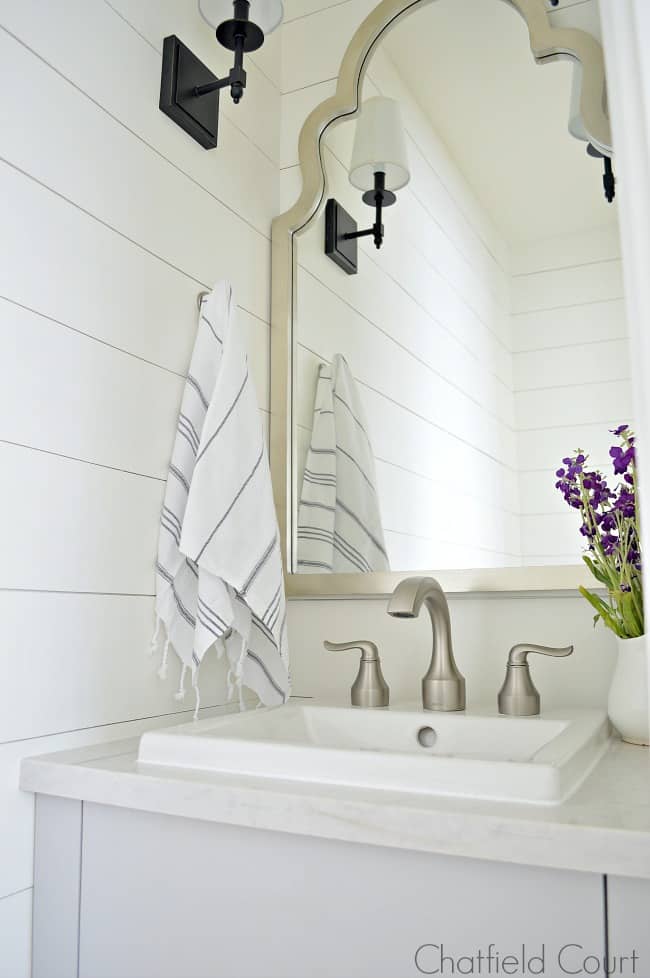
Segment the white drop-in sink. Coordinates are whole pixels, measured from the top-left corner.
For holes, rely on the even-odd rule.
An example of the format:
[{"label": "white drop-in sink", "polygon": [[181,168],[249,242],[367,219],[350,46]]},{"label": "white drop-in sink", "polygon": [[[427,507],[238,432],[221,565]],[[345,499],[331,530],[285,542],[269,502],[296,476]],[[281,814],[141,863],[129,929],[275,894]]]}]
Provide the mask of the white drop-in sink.
[{"label": "white drop-in sink", "polygon": [[504,717],[487,713],[439,713],[405,709],[373,710],[290,703],[286,706],[218,717],[146,733],[141,737],[138,759],[141,764],[288,780],[481,799],[549,804],[560,803],[577,788],[607,749],[610,733],[606,713],[596,710],[566,710],[530,718]]}]

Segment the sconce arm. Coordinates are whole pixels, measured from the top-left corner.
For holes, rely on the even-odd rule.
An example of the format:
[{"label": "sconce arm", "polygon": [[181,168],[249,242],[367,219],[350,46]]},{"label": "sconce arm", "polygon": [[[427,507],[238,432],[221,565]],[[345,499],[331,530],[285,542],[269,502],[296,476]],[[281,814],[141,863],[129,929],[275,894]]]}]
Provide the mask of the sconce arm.
[{"label": "sconce arm", "polygon": [[243,32],[234,36],[235,63],[226,78],[216,80],[207,84],[195,87],[193,92],[194,96],[199,97],[230,86],[232,99],[237,105],[243,96],[247,80],[247,74],[243,66],[243,57],[245,48],[246,36]]},{"label": "sconce arm", "polygon": [[393,205],[396,200],[395,194],[391,191],[385,189],[385,173],[379,171],[374,173],[374,188],[364,193],[363,198],[364,203],[375,207],[375,223],[371,228],[360,231],[346,233],[342,236],[344,240],[351,240],[372,235],[377,249],[382,246],[384,235],[384,229],[382,219],[383,207]]}]

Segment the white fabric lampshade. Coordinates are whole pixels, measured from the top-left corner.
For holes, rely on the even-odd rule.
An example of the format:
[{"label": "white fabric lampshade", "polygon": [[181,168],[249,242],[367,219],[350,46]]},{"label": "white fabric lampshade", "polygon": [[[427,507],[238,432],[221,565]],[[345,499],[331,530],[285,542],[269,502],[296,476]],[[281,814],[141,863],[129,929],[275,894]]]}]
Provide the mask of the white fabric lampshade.
[{"label": "white fabric lampshade", "polygon": [[[283,5],[282,0],[250,0],[250,21],[258,26],[265,34],[269,34],[279,26],[283,18]],[[199,0],[199,11],[206,22],[216,29],[223,22],[233,19],[234,13],[233,0]]]},{"label": "white fabric lampshade", "polygon": [[374,186],[374,172],[383,172],[385,176],[385,189],[392,191],[396,191],[404,187],[410,180],[410,174],[404,133],[399,105],[395,100],[380,95],[369,99],[363,104],[357,124],[349,176],[351,184],[362,191],[371,190]]}]

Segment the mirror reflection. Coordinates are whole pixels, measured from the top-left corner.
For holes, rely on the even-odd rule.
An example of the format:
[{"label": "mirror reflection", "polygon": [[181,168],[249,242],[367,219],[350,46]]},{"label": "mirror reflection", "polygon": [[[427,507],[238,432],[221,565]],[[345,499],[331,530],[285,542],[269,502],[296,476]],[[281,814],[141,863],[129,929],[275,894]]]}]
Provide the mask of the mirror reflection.
[{"label": "mirror reflection", "polygon": [[297,264],[295,315],[296,354],[294,507],[298,539],[293,570],[304,574],[566,564],[581,560],[577,520],[554,485],[562,458],[579,448],[589,452],[594,466],[609,467],[610,428],[633,422],[616,203],[605,200],[601,163],[567,130],[574,66],[567,62],[539,67],[531,56],[527,28],[515,10],[495,0],[439,0],[399,23],[375,50],[363,83],[361,115],[332,124],[322,140],[328,203],[295,241]]}]

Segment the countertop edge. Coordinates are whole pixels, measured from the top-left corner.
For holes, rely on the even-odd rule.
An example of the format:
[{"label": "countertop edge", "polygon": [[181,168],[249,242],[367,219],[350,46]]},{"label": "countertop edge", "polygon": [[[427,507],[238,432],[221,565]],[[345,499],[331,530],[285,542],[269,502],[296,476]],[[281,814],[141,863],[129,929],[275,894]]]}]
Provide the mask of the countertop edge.
[{"label": "countertop edge", "polygon": [[314,790],[297,792],[284,782],[265,781],[257,786],[225,780],[184,780],[132,771],[112,770],[64,759],[39,757],[23,759],[19,784],[23,790],[109,806],[153,812],[171,816],[340,841],[547,868],[650,879],[650,832],[617,827],[528,818],[526,805],[519,814],[463,810],[463,806],[436,809],[420,803],[417,795],[399,797],[399,803],[378,792],[375,798],[343,787],[327,795]]}]

